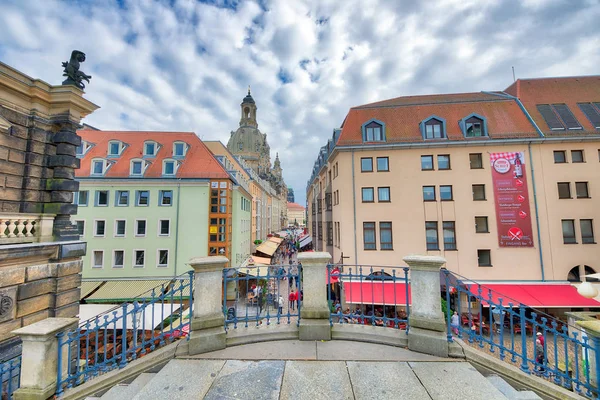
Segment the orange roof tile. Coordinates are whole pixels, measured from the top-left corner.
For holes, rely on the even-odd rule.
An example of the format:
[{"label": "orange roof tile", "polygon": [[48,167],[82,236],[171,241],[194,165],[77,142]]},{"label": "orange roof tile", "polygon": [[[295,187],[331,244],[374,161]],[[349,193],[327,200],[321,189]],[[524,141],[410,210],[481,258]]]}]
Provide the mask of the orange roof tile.
[{"label": "orange roof tile", "polygon": [[[177,141],[185,142],[189,147],[184,158],[178,158],[182,163],[177,170],[175,178],[185,178],[226,179],[230,176],[194,132],[151,132],[119,131],[78,130],[78,134],[87,142],[94,144],[81,160],[81,167],[76,170],[76,177],[90,177],[92,159],[100,158],[109,160],[112,164],[105,174],[104,178],[130,178],[130,160],[137,158],[143,158],[143,146],[145,141],[156,141],[160,146],[155,157],[145,158],[150,164],[145,171],[143,178],[162,178],[162,160],[172,158],[173,143]],[[112,140],[119,140],[127,145],[119,157],[107,157],[108,149],[108,143]]]},{"label": "orange roof tile", "polygon": [[591,102],[600,102],[600,76],[581,76],[577,77],[564,77],[529,79],[519,79],[507,88],[505,92],[519,98],[533,119],[541,130],[545,133],[553,132],[553,135],[559,135],[561,131],[551,131],[543,118],[537,109],[537,104],[566,104],[583,128],[583,130],[573,131],[569,131],[580,133],[589,132],[598,133],[589,120],[580,109],[577,103]]},{"label": "orange roof tile", "polygon": [[[488,130],[488,134],[491,139],[497,138],[538,137],[538,133],[514,100],[487,93],[465,93],[459,94],[402,97],[357,107],[351,109],[345,119],[337,146],[363,144],[361,126],[371,119],[377,119],[386,124],[385,133],[387,143],[414,142],[424,142],[420,129],[420,122],[433,115],[446,119],[447,138],[451,140],[466,140],[459,126],[460,120],[474,113],[486,118]],[[468,140],[489,140],[486,138],[468,138]]]}]

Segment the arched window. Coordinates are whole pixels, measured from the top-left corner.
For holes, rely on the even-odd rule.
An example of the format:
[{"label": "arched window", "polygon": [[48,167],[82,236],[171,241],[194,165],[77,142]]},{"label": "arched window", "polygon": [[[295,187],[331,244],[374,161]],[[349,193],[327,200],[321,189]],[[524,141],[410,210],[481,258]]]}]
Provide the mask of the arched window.
[{"label": "arched window", "polygon": [[120,155],[123,150],[125,146],[124,145],[121,141],[115,140],[110,140],[108,146],[108,153],[107,155],[112,157],[116,157],[120,156]]},{"label": "arched window", "polygon": [[144,143],[144,150],[143,155],[146,157],[153,157],[157,154],[159,147],[158,143],[157,143],[153,141],[147,141],[145,142]]},{"label": "arched window", "polygon": [[245,118],[250,118],[250,109],[249,107],[245,107],[244,110]]},{"label": "arched window", "polygon": [[130,176],[143,176],[144,173],[147,166],[147,162],[141,159],[132,159],[130,163]]},{"label": "arched window", "polygon": [[[570,270],[568,274],[567,279],[569,282],[582,282],[582,277],[580,273],[580,267],[582,266],[575,266]],[[586,265],[584,265],[584,275],[589,275],[594,274],[596,273],[594,269]],[[585,280],[591,282],[597,282],[600,281],[596,278],[589,277]]]},{"label": "arched window", "polygon": [[186,154],[188,147],[188,145],[184,142],[178,141],[173,143],[173,157],[184,157]]},{"label": "arched window", "polygon": [[109,163],[104,159],[93,159],[91,163],[91,170],[90,175],[100,176],[105,174],[109,166]]}]

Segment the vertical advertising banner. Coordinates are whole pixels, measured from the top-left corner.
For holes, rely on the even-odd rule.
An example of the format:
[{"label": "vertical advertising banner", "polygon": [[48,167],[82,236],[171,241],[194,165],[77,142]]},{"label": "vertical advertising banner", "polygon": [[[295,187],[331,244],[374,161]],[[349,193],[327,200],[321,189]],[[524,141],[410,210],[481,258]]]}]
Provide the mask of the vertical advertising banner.
[{"label": "vertical advertising banner", "polygon": [[495,199],[499,247],[533,247],[533,240],[526,172],[523,152],[490,153],[493,188]]}]

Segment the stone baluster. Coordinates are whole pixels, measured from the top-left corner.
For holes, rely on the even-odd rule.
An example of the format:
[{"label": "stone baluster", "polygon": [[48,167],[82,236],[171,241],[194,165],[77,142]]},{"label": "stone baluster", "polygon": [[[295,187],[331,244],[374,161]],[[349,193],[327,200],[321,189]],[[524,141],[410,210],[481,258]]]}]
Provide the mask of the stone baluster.
[{"label": "stone baluster", "polygon": [[226,348],[226,333],[224,327],[225,318],[223,312],[223,272],[229,261],[225,256],[213,256],[211,257],[195,257],[188,262],[194,270],[194,287],[193,314],[189,344],[189,355],[203,353]]},{"label": "stone baluster", "polygon": [[15,230],[16,232],[16,220],[12,218],[8,220],[8,238],[12,238],[16,237]]},{"label": "stone baluster", "polygon": [[16,220],[17,227],[16,228],[16,236],[19,237],[25,237],[25,234],[23,233],[25,229],[25,223],[28,221],[25,219],[19,218],[21,219]]},{"label": "stone baluster", "polygon": [[26,237],[30,237],[34,236],[34,233],[31,232],[33,231],[35,226],[38,223],[39,219],[35,218],[37,219],[30,219],[25,222],[27,222],[25,226],[25,235]]},{"label": "stone baluster", "polygon": [[410,281],[412,297],[412,302],[409,323],[408,344],[410,350],[442,357],[448,357],[448,345],[446,333],[446,322],[441,307],[440,284],[440,269],[447,262],[444,258],[437,256],[428,256],[413,255],[402,258],[410,267]]},{"label": "stone baluster", "polygon": [[303,300],[301,306],[301,316],[299,330],[299,340],[331,340],[331,326],[329,320],[330,313],[327,296],[326,287],[327,264],[331,259],[331,255],[326,252],[307,252],[298,254],[298,262],[302,264],[302,278]]},{"label": "stone baluster", "polygon": [[0,239],[8,238],[7,237],[6,232],[8,225],[8,220],[4,218],[0,218]]}]

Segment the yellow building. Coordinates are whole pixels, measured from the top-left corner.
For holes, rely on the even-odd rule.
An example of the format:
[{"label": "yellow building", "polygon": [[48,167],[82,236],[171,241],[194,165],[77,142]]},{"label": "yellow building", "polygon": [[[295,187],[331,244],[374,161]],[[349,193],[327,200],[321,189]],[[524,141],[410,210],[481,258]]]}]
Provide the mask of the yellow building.
[{"label": "yellow building", "polygon": [[600,249],[596,243],[594,226],[600,219],[600,211],[594,198],[600,197],[600,76],[519,80],[504,91],[403,97],[352,108],[327,145],[321,149],[307,187],[309,227],[316,250],[329,251],[337,262],[344,256],[344,263],[374,265],[400,265],[403,256],[414,253],[444,256],[449,269],[473,280],[579,280],[582,274],[600,271]]},{"label": "yellow building", "polygon": [[288,226],[296,226],[305,227],[306,218],[305,207],[299,204],[291,202],[287,202],[287,214]]}]

